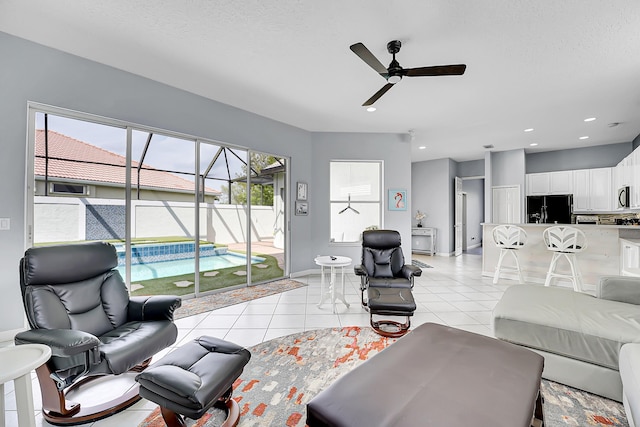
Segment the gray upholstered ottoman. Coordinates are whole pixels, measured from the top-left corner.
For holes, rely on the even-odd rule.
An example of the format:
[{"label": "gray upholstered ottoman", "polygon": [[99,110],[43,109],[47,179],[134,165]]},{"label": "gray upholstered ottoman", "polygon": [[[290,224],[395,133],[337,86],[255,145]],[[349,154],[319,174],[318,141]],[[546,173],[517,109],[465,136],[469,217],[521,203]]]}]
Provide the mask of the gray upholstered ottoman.
[{"label": "gray upholstered ottoman", "polygon": [[484,336],[428,322],[418,327],[381,352],[340,378],[310,401],[307,406],[307,423],[309,427],[411,427],[422,426],[455,427],[481,426],[504,427],[530,427],[533,416],[542,421],[542,405],[539,391],[544,358],[534,352],[515,345]]},{"label": "gray upholstered ottoman", "polygon": [[136,381],[140,382],[140,396],[156,403],[160,406],[164,420],[169,427],[180,427],[185,425],[181,415],[194,419],[200,418],[210,407],[219,402],[227,407],[228,415],[226,425],[236,426],[239,415],[238,405],[231,397],[233,383],[240,375],[251,356],[250,352],[241,346],[213,337],[203,336],[188,343],[168,354],[136,377]]}]

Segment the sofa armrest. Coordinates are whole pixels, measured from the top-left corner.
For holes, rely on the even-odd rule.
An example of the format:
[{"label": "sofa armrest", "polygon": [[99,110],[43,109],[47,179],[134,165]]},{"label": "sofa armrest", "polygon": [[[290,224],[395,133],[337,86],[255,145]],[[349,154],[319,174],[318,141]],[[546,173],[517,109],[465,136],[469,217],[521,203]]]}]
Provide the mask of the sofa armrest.
[{"label": "sofa armrest", "polygon": [[624,276],[603,276],[600,280],[596,288],[596,297],[602,299],[640,305],[640,278]]},{"label": "sofa armrest", "polygon": [[93,335],[83,331],[67,329],[36,329],[21,332],[16,335],[14,340],[17,345],[24,344],[43,344],[49,346],[52,350],[52,355],[60,357],[69,357],[89,351],[96,352],[100,342],[98,338]]},{"label": "sofa armrest", "polygon": [[181,298],[177,296],[167,295],[150,296],[131,297],[128,306],[128,319],[136,321],[155,320],[173,320],[174,311],[181,306]]},{"label": "sofa armrest", "polygon": [[418,267],[413,265],[407,264],[403,266],[402,271],[402,276],[407,279],[411,280],[413,277],[417,277],[421,276],[422,272],[422,270]]}]

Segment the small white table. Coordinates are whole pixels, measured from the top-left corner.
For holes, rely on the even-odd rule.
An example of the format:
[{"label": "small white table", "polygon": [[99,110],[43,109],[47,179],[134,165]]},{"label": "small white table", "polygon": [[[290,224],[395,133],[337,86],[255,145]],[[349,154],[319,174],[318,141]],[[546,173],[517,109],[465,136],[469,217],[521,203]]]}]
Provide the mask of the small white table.
[{"label": "small white table", "polygon": [[[344,267],[348,267],[352,262],[351,258],[343,256],[317,256],[314,260],[317,265],[321,266],[321,297],[317,307],[319,307],[325,302],[326,297],[330,296],[332,307],[332,312],[336,314],[335,304],[337,299],[344,303],[348,309],[349,305],[346,301],[344,295],[345,284],[344,283]],[[341,268],[341,282],[342,292],[337,292],[335,284],[335,271],[337,267]],[[330,277],[329,281],[330,285],[329,294],[325,290],[325,276],[324,271],[325,267],[330,267]]]},{"label": "small white table", "polygon": [[2,417],[0,420],[0,427],[4,427],[5,421],[4,383],[13,380],[14,382],[18,416],[18,423],[20,427],[35,427],[34,407],[30,372],[44,364],[51,357],[51,351],[50,347],[40,344],[28,344],[9,347],[0,349],[0,406]]}]

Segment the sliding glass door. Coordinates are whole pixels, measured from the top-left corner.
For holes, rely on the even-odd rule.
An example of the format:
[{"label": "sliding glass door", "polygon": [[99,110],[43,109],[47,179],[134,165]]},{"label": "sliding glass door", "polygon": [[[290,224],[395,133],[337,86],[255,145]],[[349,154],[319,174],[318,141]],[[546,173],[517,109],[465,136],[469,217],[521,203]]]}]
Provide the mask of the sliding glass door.
[{"label": "sliding glass door", "polygon": [[286,204],[288,159],[168,132],[142,128],[131,124],[47,107],[31,107],[30,112],[30,158],[28,196],[28,227],[27,246],[100,240],[116,245],[119,259],[118,268],[134,295],[162,294],[197,295],[231,287],[240,287],[281,278],[288,272],[286,262],[287,231]]}]

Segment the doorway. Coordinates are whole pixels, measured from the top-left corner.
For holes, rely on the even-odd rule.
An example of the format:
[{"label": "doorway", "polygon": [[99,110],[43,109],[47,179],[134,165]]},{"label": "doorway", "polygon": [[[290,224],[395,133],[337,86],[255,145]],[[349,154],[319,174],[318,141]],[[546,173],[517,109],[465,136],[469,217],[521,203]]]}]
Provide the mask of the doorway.
[{"label": "doorway", "polygon": [[485,181],[483,176],[473,177],[463,178],[462,184],[463,200],[463,252],[467,254],[476,254],[480,255],[482,252],[482,224],[485,220],[484,213],[484,185]]}]

